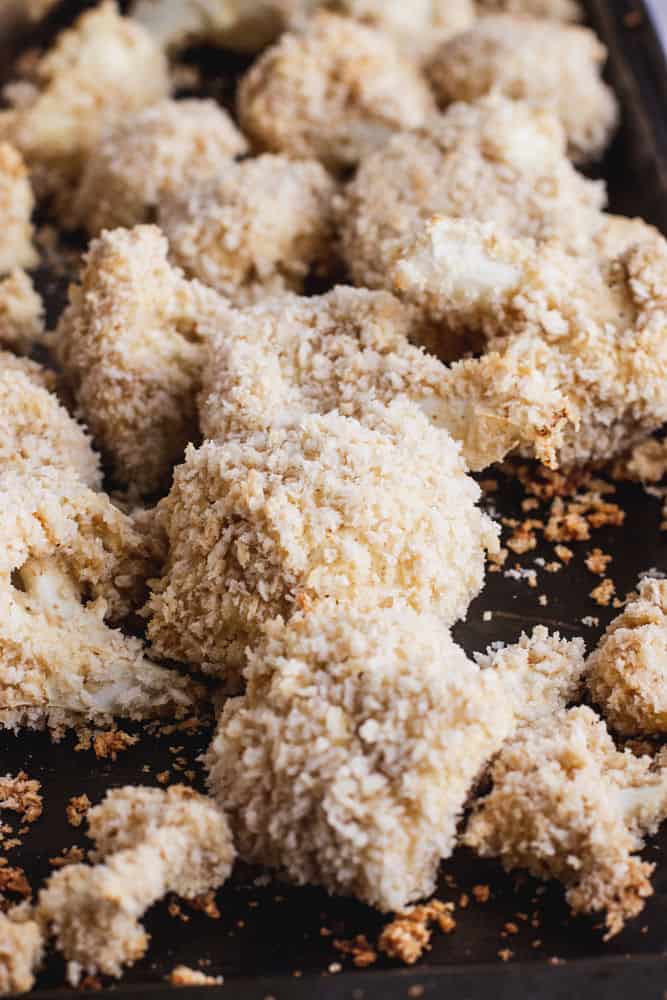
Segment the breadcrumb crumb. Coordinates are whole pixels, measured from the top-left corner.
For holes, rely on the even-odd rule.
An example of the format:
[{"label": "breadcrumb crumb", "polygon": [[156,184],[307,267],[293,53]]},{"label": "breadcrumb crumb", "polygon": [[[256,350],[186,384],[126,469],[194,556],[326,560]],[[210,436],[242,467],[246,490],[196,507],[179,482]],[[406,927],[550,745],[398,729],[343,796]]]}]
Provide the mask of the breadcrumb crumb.
[{"label": "breadcrumb crumb", "polygon": [[444,903],[439,900],[433,900],[428,903],[412,907],[399,913],[392,922],[385,926],[379,938],[378,945],[379,949],[390,957],[399,959],[409,965],[414,964],[429,946],[432,933],[430,925],[435,922],[443,933],[450,934],[456,927],[456,922],[452,915],[454,903]]}]

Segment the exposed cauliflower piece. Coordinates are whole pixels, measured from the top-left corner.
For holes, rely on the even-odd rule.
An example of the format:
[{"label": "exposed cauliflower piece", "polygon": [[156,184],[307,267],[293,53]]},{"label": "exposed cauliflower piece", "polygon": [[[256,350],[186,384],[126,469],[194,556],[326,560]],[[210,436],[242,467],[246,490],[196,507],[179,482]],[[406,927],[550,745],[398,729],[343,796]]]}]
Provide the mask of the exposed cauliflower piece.
[{"label": "exposed cauliflower piece", "polygon": [[29,379],[35,385],[52,391],[56,389],[57,377],[55,372],[28,358],[16,355],[8,351],[0,350],[0,376],[4,377],[9,371],[18,372]]},{"label": "exposed cauliflower piece", "polygon": [[177,673],[152,664],[143,654],[142,643],[106,626],[104,618],[121,616],[135,597],[146,561],[143,542],[129,518],[111,505],[105,495],[91,492],[71,473],[36,467],[0,472],[0,537],[3,543],[0,559],[0,660],[3,666],[0,687],[0,725],[11,729],[48,726],[58,734],[63,728],[86,722],[106,724],[117,714],[136,719],[192,709],[197,687]]},{"label": "exposed cauliflower piece", "polygon": [[480,13],[491,11],[495,12],[499,11],[519,15],[526,15],[536,17],[568,22],[576,22],[584,19],[584,13],[579,0],[475,0]]},{"label": "exposed cauliflower piece", "polygon": [[297,882],[322,884],[331,892],[350,893],[383,910],[394,910],[433,891],[439,861],[454,849],[457,823],[470,789],[490,756],[499,748],[512,726],[511,704],[493,671],[480,671],[453,641],[441,620],[403,605],[368,610],[327,599],[293,616],[286,625],[279,617],[265,626],[264,637],[248,656],[246,695],[226,701],[208,757],[211,790],[228,811],[240,854],[247,859],[283,869]]},{"label": "exposed cauliflower piece", "polygon": [[585,668],[585,648],[582,638],[562,639],[557,631],[551,636],[544,626],[538,625],[529,636],[523,632],[515,644],[490,647],[485,654],[476,654],[475,659],[480,667],[494,670],[502,680],[504,688],[513,701],[515,718],[518,723],[532,723],[536,720],[554,714],[576,698],[580,692]]},{"label": "exposed cauliflower piece", "polygon": [[53,46],[36,65],[31,78],[14,82],[5,91],[11,109],[0,114],[0,134],[13,143],[25,157],[40,192],[57,194],[64,210],[69,206],[71,195],[68,184],[80,175],[87,158],[96,148],[104,131],[130,114],[166,96],[169,88],[166,60],[162,52],[140,25],[119,15],[115,2],[106,1],[80,16],[73,27],[62,32]]},{"label": "exposed cauliflower piece", "polygon": [[382,33],[352,20],[321,12],[309,21],[302,32],[286,34],[257,60],[240,82],[238,93],[238,111],[242,127],[259,149],[287,154],[295,158],[315,157],[332,170],[340,170],[353,166],[368,153],[381,147],[394,132],[420,126],[433,108],[433,99],[417,68],[399,53],[391,39]]},{"label": "exposed cauliflower piece", "polygon": [[511,239],[490,224],[440,218],[432,221],[395,266],[396,287],[448,330],[471,327],[484,332],[492,348],[506,357],[509,350],[519,359],[532,349],[539,352],[539,368],[567,401],[568,424],[558,429],[559,440],[553,441],[556,463],[565,466],[605,461],[616,456],[667,420],[667,241],[653,235],[610,260],[594,252],[567,253],[556,240],[540,245],[529,239]]},{"label": "exposed cauliflower piece", "polygon": [[287,26],[290,16],[303,5],[310,6],[314,0],[134,0],[130,12],[151,34],[160,45],[170,50],[176,50],[197,42],[204,42],[242,51],[256,52],[274,40]]},{"label": "exposed cauliflower piece", "polygon": [[638,584],[638,594],[610,624],[600,642],[588,659],[588,683],[592,697],[600,707],[610,725],[617,731],[628,734],[667,734],[667,580],[645,578]]},{"label": "exposed cauliflower piece", "polygon": [[587,242],[602,222],[601,212],[605,199],[604,186],[579,175],[566,157],[563,128],[552,113],[493,94],[472,104],[456,103],[442,115],[433,115],[421,131],[394,136],[384,147],[365,158],[340,201],[341,240],[345,262],[356,283],[370,287],[389,287],[388,274],[398,249],[434,214],[494,221],[509,234],[538,238],[559,237],[568,247]]},{"label": "exposed cauliflower piece", "polygon": [[173,258],[189,273],[240,304],[287,289],[300,292],[309,271],[327,270],[331,263],[334,238],[333,216],[334,182],[317,161],[291,161],[281,156],[265,155],[238,163],[230,161],[212,178],[165,199],[160,205],[159,224],[168,237]]},{"label": "exposed cauliflower piece", "polygon": [[522,727],[505,746],[491,768],[493,787],[489,794],[477,802],[463,841],[483,856],[498,856],[507,870],[522,867],[541,878],[557,877],[567,888],[566,898],[575,912],[606,912],[607,939],[622,930],[625,920],[638,915],[652,890],[649,878],[655,866],[633,856],[643,847],[645,833],[653,833],[667,813],[667,765],[655,766],[651,758],[617,751],[603,721],[588,707],[578,707]]},{"label": "exposed cauliflower piece", "polygon": [[539,107],[551,108],[563,124],[568,146],[568,155],[577,164],[600,159],[618,122],[618,106],[612,90],[602,81],[601,72],[606,56],[606,49],[591,29],[535,18],[499,14],[481,18],[468,30],[444,42],[434,54],[426,70],[438,102],[445,105],[458,100],[470,102],[492,92],[517,100],[525,100]]},{"label": "exposed cauliflower piece", "polygon": [[54,345],[78,404],[99,446],[111,461],[116,478],[147,494],[169,481],[172,465],[181,459],[186,444],[197,436],[195,395],[198,388],[203,348],[201,328],[204,321],[227,310],[224,302],[211,290],[196,282],[190,282],[167,262],[167,242],[159,230],[151,226],[142,226],[105,232],[89,246],[80,286],[70,288],[70,303],[60,319]]},{"label": "exposed cauliflower piece", "polygon": [[369,403],[364,425],[333,411],[324,416],[297,413],[292,424],[271,427],[241,439],[205,443],[198,451],[189,447],[184,465],[176,470],[172,492],[161,504],[161,518],[171,546],[164,574],[148,602],[149,636],[158,655],[191,661],[234,680],[243,665],[244,648],[255,641],[263,622],[280,614],[285,617],[327,595],[362,609],[403,599],[417,610],[434,610],[449,624],[461,616],[482,586],[485,548],[497,547],[496,526],[477,508],[478,486],[467,475],[457,446],[446,433],[435,428],[410,400],[397,400],[387,408]]},{"label": "exposed cauliflower piece", "polygon": [[21,267],[31,267],[37,262],[37,256],[32,243],[33,228],[31,222],[34,200],[26,166],[20,154],[8,143],[0,142],[0,274]]},{"label": "exposed cauliflower piece", "polygon": [[71,225],[82,225],[93,236],[105,229],[150,222],[163,197],[171,193],[189,189],[193,185],[214,175],[228,163],[229,159],[247,151],[247,143],[225,110],[209,100],[190,100],[174,101],[167,99],[125,118],[103,138],[88,160],[72,208]]},{"label": "exposed cauliflower piece", "polygon": [[89,834],[96,843],[95,865],[71,864],[53,874],[38,896],[37,917],[68,961],[68,981],[76,986],[83,974],[103,973],[120,978],[123,965],[132,964],[148,949],[149,937],[139,920],[148,908],[171,891],[188,899],[221,886],[231,871],[235,853],[225,814],[208,798],[181,784],[165,789],[128,786],[109,791],[101,804],[88,811]]},{"label": "exposed cauliflower piece", "polygon": [[41,930],[38,924],[32,917],[29,909],[22,904],[6,912],[0,912],[0,995],[22,993],[28,992],[34,986],[34,974],[42,959],[43,947],[43,939]]},{"label": "exposed cauliflower piece", "polygon": [[19,352],[28,351],[33,344],[43,336],[43,307],[41,299],[34,288],[31,279],[23,270],[16,269],[0,280],[0,345],[7,347]]},{"label": "exposed cauliflower piece", "polygon": [[67,412],[55,395],[36,382],[31,373],[4,366],[0,358],[0,469],[8,469],[22,461],[39,467],[47,465],[63,470],[74,470],[85,484],[95,489],[101,487],[101,475],[98,456],[93,450],[87,433]]}]

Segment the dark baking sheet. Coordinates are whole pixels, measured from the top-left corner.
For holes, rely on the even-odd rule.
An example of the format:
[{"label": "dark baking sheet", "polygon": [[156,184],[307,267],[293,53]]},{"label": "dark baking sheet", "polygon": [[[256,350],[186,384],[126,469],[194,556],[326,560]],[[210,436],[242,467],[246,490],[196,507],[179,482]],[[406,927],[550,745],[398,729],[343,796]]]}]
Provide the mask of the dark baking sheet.
[{"label": "dark baking sheet", "polygon": [[[487,904],[456,905],[457,931],[446,937],[434,932],[432,950],[411,970],[381,957],[373,967],[359,972],[333,948],[333,940],[365,932],[372,941],[385,920],[356,901],[329,897],[318,888],[295,888],[238,865],[231,882],[217,895],[220,917],[215,920],[182,904],[180,917],[169,913],[168,901],[153,908],[144,920],[154,940],[145,959],[127,972],[122,983],[103,983],[122,995],[163,996],[170,988],[164,978],[180,962],[226,978],[224,986],[203,995],[241,1000],[336,998],[375,1000],[405,997],[587,997],[625,1000],[629,995],[663,998],[667,987],[667,867],[662,860],[667,832],[647,846],[645,857],[657,861],[653,895],[641,917],[607,945],[592,920],[570,918],[558,885],[544,886],[520,874],[506,875],[495,863],[480,861],[462,850],[442,867],[439,898],[457,901],[476,884],[488,884],[493,892]],[[597,606],[588,594],[599,581],[585,567],[582,560],[594,545],[615,556],[609,572],[621,597],[634,586],[639,573],[652,569],[667,571],[667,534],[660,531],[660,502],[634,484],[620,484],[613,499],[626,511],[625,525],[597,530],[589,542],[571,544],[577,558],[558,574],[539,572],[537,588],[491,573],[483,593],[454,633],[468,652],[484,649],[492,640],[514,641],[522,629],[541,622],[566,635],[583,634],[590,647],[616,611]],[[611,49],[611,75],[624,104],[624,127],[600,172],[609,182],[613,210],[643,216],[667,231],[667,71],[660,45],[643,8],[636,3],[590,0],[590,18]],[[107,788],[129,783],[157,784],[157,775],[169,769],[171,781],[183,778],[173,765],[180,756],[197,769],[196,758],[210,738],[210,727],[196,734],[151,735],[123,724],[142,738],[113,761],[96,760],[92,750],[75,752],[73,735],[55,747],[46,735],[0,735],[0,773],[24,771],[43,782],[44,814],[29,830],[22,847],[10,853],[10,864],[21,864],[36,888],[52,869],[49,860],[73,844],[89,845],[82,828],[68,826],[64,808],[69,797],[85,792],[95,803]],[[207,91],[227,101],[231,93],[230,81],[244,62],[221,52],[199,51],[190,58],[205,69]],[[497,478],[501,487],[487,498],[499,515],[525,517],[519,506],[524,494],[514,478],[491,471],[488,477]],[[38,996],[57,997],[64,981],[63,961],[53,956],[38,979]],[[63,281],[42,270],[39,278],[54,317],[62,301]],[[535,557],[554,558],[551,546],[509,560],[533,569]],[[517,924],[520,932],[508,936],[503,927],[508,920]],[[600,619],[597,628],[582,625],[586,615]],[[514,955],[504,964],[497,953],[509,947]],[[58,22],[56,17],[38,36],[45,39]],[[539,605],[539,594],[547,594],[548,606]],[[186,987],[179,995],[203,994]],[[485,610],[494,612],[491,621],[482,620]]]}]

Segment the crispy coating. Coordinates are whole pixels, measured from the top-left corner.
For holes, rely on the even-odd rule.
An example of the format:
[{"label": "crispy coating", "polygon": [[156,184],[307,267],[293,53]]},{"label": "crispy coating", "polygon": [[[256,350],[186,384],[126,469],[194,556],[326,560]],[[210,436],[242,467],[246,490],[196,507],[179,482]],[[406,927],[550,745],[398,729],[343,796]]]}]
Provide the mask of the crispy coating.
[{"label": "crispy coating", "polygon": [[152,664],[144,655],[141,642],[107,626],[104,621],[124,615],[144,577],[146,558],[143,541],[128,517],[112,506],[105,495],[89,491],[72,472],[32,466],[0,471],[0,537],[3,541],[0,562],[0,657],[3,667],[0,689],[0,725],[9,729],[50,727],[56,736],[66,727],[88,722],[107,725],[115,714],[137,719],[192,710],[197,687],[175,672]]},{"label": "crispy coating", "polygon": [[[445,328],[472,327],[485,333],[491,348],[507,357],[508,349],[520,358],[532,349],[539,351],[539,367],[567,401],[567,424],[552,442],[556,465],[571,466],[610,460],[659,427],[667,418],[667,241],[652,234],[610,260],[596,252],[568,253],[556,240],[539,245],[531,240],[511,239],[491,224],[441,218],[433,220],[397,264],[394,272],[397,288]],[[484,381],[489,375],[474,360],[466,364]]]},{"label": "crispy coating", "polygon": [[62,32],[51,49],[38,61],[31,78],[14,82],[5,89],[11,108],[0,114],[0,135],[12,142],[25,157],[41,192],[57,193],[64,209],[70,201],[69,182],[79,176],[87,158],[96,147],[103,133],[126,116],[166,96],[169,88],[166,61],[162,52],[140,25],[119,15],[115,2],[106,1],[80,16],[73,27]]},{"label": "crispy coating", "polygon": [[201,329],[204,319],[225,313],[226,306],[216,293],[197,282],[190,282],[167,262],[167,241],[158,229],[151,226],[106,231],[89,246],[80,286],[70,287],[70,303],[60,319],[55,338],[56,351],[79,406],[97,443],[111,463],[116,479],[142,493],[153,492],[169,481],[173,464],[180,460],[186,444],[197,436],[195,397],[198,388],[203,348]]},{"label": "crispy coating", "polygon": [[123,965],[133,964],[147,950],[149,937],[139,920],[150,906],[170,892],[189,898],[222,886],[231,871],[235,853],[225,814],[212,800],[180,784],[167,789],[127,786],[109,791],[102,802],[88,812],[89,834],[96,843],[95,865],[71,864],[53,874],[39,894],[36,913],[40,922],[66,957],[69,984],[77,985],[83,974],[93,975],[99,972],[120,978]]},{"label": "crispy coating", "polygon": [[387,276],[399,248],[434,214],[492,220],[510,234],[538,238],[557,237],[570,247],[586,242],[601,224],[600,211],[605,201],[604,186],[579,175],[565,156],[565,140],[562,126],[552,113],[493,94],[472,104],[455,103],[442,115],[431,117],[424,129],[394,137],[380,150],[365,157],[339,204],[343,258],[355,283],[369,287],[391,287]]},{"label": "crispy coating", "polygon": [[584,19],[584,12],[579,0],[475,0],[480,13],[493,12],[504,12],[509,14],[529,16],[567,22],[576,22]]},{"label": "crispy coating", "polygon": [[609,625],[599,644],[588,659],[588,684],[592,697],[614,729],[625,734],[667,734],[667,581],[645,577],[638,585],[638,593]]},{"label": "crispy coating", "polygon": [[125,118],[104,137],[87,161],[72,209],[71,225],[84,227],[93,237],[106,228],[127,227],[151,221],[162,199],[171,193],[186,190],[224,168],[230,159],[247,151],[247,143],[226,111],[210,100],[189,100],[175,101],[166,99]]},{"label": "crispy coating", "polygon": [[261,641],[248,656],[246,695],[227,701],[207,757],[210,789],[228,811],[241,857],[285,870],[295,882],[323,884],[330,892],[352,894],[384,911],[394,910],[433,891],[439,861],[454,849],[457,822],[471,787],[491,755],[500,747],[512,724],[511,706],[494,671],[480,671],[452,640],[444,624],[435,616],[419,613],[400,603],[368,610],[327,599],[283,622],[280,618],[267,624]]},{"label": "crispy coating", "polygon": [[639,914],[652,890],[649,879],[654,867],[636,857],[647,833],[652,833],[667,814],[667,765],[655,766],[651,758],[617,751],[603,721],[588,707],[577,707],[521,728],[505,746],[491,768],[493,787],[489,794],[477,802],[463,841],[483,856],[499,857],[506,869],[526,868],[539,878],[556,877],[566,885],[566,897],[575,912],[604,913],[608,938],[620,932],[626,920]]},{"label": "crispy coating", "polygon": [[393,133],[420,126],[433,108],[433,100],[425,82],[412,62],[401,55],[389,37],[378,31],[349,19],[326,13],[319,13],[309,21],[302,32],[285,34],[256,61],[240,82],[237,101],[240,125],[258,149],[284,153],[295,158],[314,157],[334,171],[352,167],[366,155],[382,146]]},{"label": "crispy coating", "polygon": [[618,106],[612,90],[603,82],[601,73],[606,57],[606,49],[591,29],[535,18],[499,14],[480,18],[470,29],[443,43],[428,62],[427,73],[438,101],[443,107],[457,100],[470,102],[492,92],[553,110],[563,124],[566,137],[568,154],[575,163],[585,163],[599,159],[608,145],[618,120]]},{"label": "crispy coating", "polygon": [[184,465],[176,470],[172,492],[161,504],[161,518],[171,546],[165,570],[148,603],[149,636],[158,655],[200,664],[204,670],[238,679],[245,648],[256,640],[263,622],[280,614],[286,617],[326,595],[361,608],[403,600],[419,611],[432,609],[448,624],[461,617],[482,586],[485,548],[497,547],[496,526],[475,506],[480,490],[467,474],[458,448],[444,431],[437,430],[411,401],[403,399],[384,407],[370,403],[363,423],[337,413],[297,415],[292,424],[279,424],[239,439],[205,443],[199,450],[189,447]]},{"label": "crispy coating", "polygon": [[0,274],[19,268],[35,266],[37,256],[32,243],[33,230],[31,219],[34,203],[34,199],[26,166],[19,152],[7,142],[0,142]]},{"label": "crispy coating", "polygon": [[42,959],[43,947],[43,939],[41,930],[38,924],[32,917],[28,909],[22,905],[5,912],[0,912],[0,995],[29,992],[34,984],[34,974]]},{"label": "crispy coating", "polygon": [[0,281],[0,346],[9,348],[20,353],[26,352],[42,338],[44,332],[43,317],[43,305],[40,297],[35,290],[30,277],[22,269],[15,269]]},{"label": "crispy coating", "polygon": [[8,351],[0,350],[0,375],[4,377],[9,371],[18,372],[29,379],[34,385],[42,387],[51,391],[55,390],[57,382],[57,377],[55,372],[28,358],[16,355]]},{"label": "crispy coating", "polygon": [[292,161],[282,156],[264,155],[238,163],[230,161],[212,178],[165,199],[160,205],[159,222],[168,238],[173,259],[190,275],[211,286],[239,305],[285,290],[301,291],[309,271],[327,271],[332,264],[334,182],[317,161]]}]

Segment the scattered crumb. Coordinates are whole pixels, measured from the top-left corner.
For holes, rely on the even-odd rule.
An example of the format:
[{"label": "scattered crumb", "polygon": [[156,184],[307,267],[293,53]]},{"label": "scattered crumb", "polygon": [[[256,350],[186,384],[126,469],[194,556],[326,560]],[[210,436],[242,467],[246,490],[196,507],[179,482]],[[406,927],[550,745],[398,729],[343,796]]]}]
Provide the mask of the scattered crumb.
[{"label": "scattered crumb", "polygon": [[32,895],[32,890],[22,867],[9,867],[5,858],[0,858],[0,895],[9,892],[28,898]]},{"label": "scattered crumb", "polygon": [[41,783],[34,779],[30,779],[24,771],[20,771],[16,776],[7,775],[0,779],[0,808],[20,813],[23,821],[27,823],[33,823],[41,816],[43,808],[42,797],[40,793]]},{"label": "scattered crumb", "polygon": [[397,914],[396,918],[383,929],[378,942],[379,950],[393,958],[397,958],[408,964],[413,964],[429,946],[432,932],[429,925],[433,922],[437,924],[441,931],[447,935],[456,928],[456,922],[452,916],[454,905],[436,899],[426,904],[414,906]]},{"label": "scattered crumb", "polygon": [[487,610],[483,612],[482,617],[483,621],[488,622],[492,620],[493,616],[493,612],[489,610]]},{"label": "scattered crumb", "polygon": [[590,592],[590,596],[599,606],[608,606],[615,591],[615,586],[611,579],[605,578],[599,585]]},{"label": "scattered crumb", "polygon": [[586,615],[581,620],[582,624],[587,627],[597,627],[600,621],[598,617],[594,616]]},{"label": "scattered crumb", "polygon": [[215,899],[215,893],[211,891],[205,894],[197,896],[192,899],[188,900],[189,906],[197,912],[202,912],[211,919],[218,920],[221,916],[220,911]]},{"label": "scattered crumb", "polygon": [[538,603],[542,606],[547,606],[549,602],[547,595],[543,593],[539,595],[538,599]]},{"label": "scattered crumb", "polygon": [[369,943],[365,935],[359,934],[350,940],[338,939],[334,940],[333,945],[341,954],[348,955],[352,958],[353,964],[357,967],[364,968],[376,962],[378,956],[376,951]]},{"label": "scattered crumb", "polygon": [[162,785],[167,784],[170,778],[170,772],[168,769],[160,772],[156,775],[156,780]]},{"label": "scattered crumb", "polygon": [[600,548],[594,548],[588,555],[585,560],[585,564],[589,571],[597,575],[603,576],[607,569],[608,564],[612,561],[613,557],[609,554],[604,554]]},{"label": "scattered crumb", "polygon": [[118,753],[122,752],[138,742],[138,737],[129,734],[121,730],[110,730],[96,732],[92,741],[93,748],[98,759],[104,759],[109,758],[114,762],[117,758]]},{"label": "scattered crumb", "polygon": [[574,555],[573,551],[565,545],[559,544],[555,546],[554,551],[560,560],[566,565],[573,559]]},{"label": "scattered crumb", "polygon": [[328,969],[329,973],[334,974],[339,974],[342,970],[342,965],[338,962],[333,962],[329,964]]},{"label": "scattered crumb", "polygon": [[71,797],[66,808],[66,813],[69,824],[75,827],[79,827],[82,823],[91,805],[91,801],[86,794],[81,794],[83,795]]},{"label": "scattered crumb", "polygon": [[73,845],[63,851],[61,855],[49,859],[50,864],[56,868],[61,868],[70,864],[82,862],[85,858],[85,851],[79,846]]},{"label": "scattered crumb", "polygon": [[180,986],[211,986],[222,985],[224,981],[223,976],[211,976],[197,970],[195,970],[185,965],[177,965],[171,972],[168,978],[171,985]]},{"label": "scattered crumb", "polygon": [[508,961],[514,957],[514,952],[508,948],[504,948],[499,950],[497,954],[500,959],[504,962]]}]

